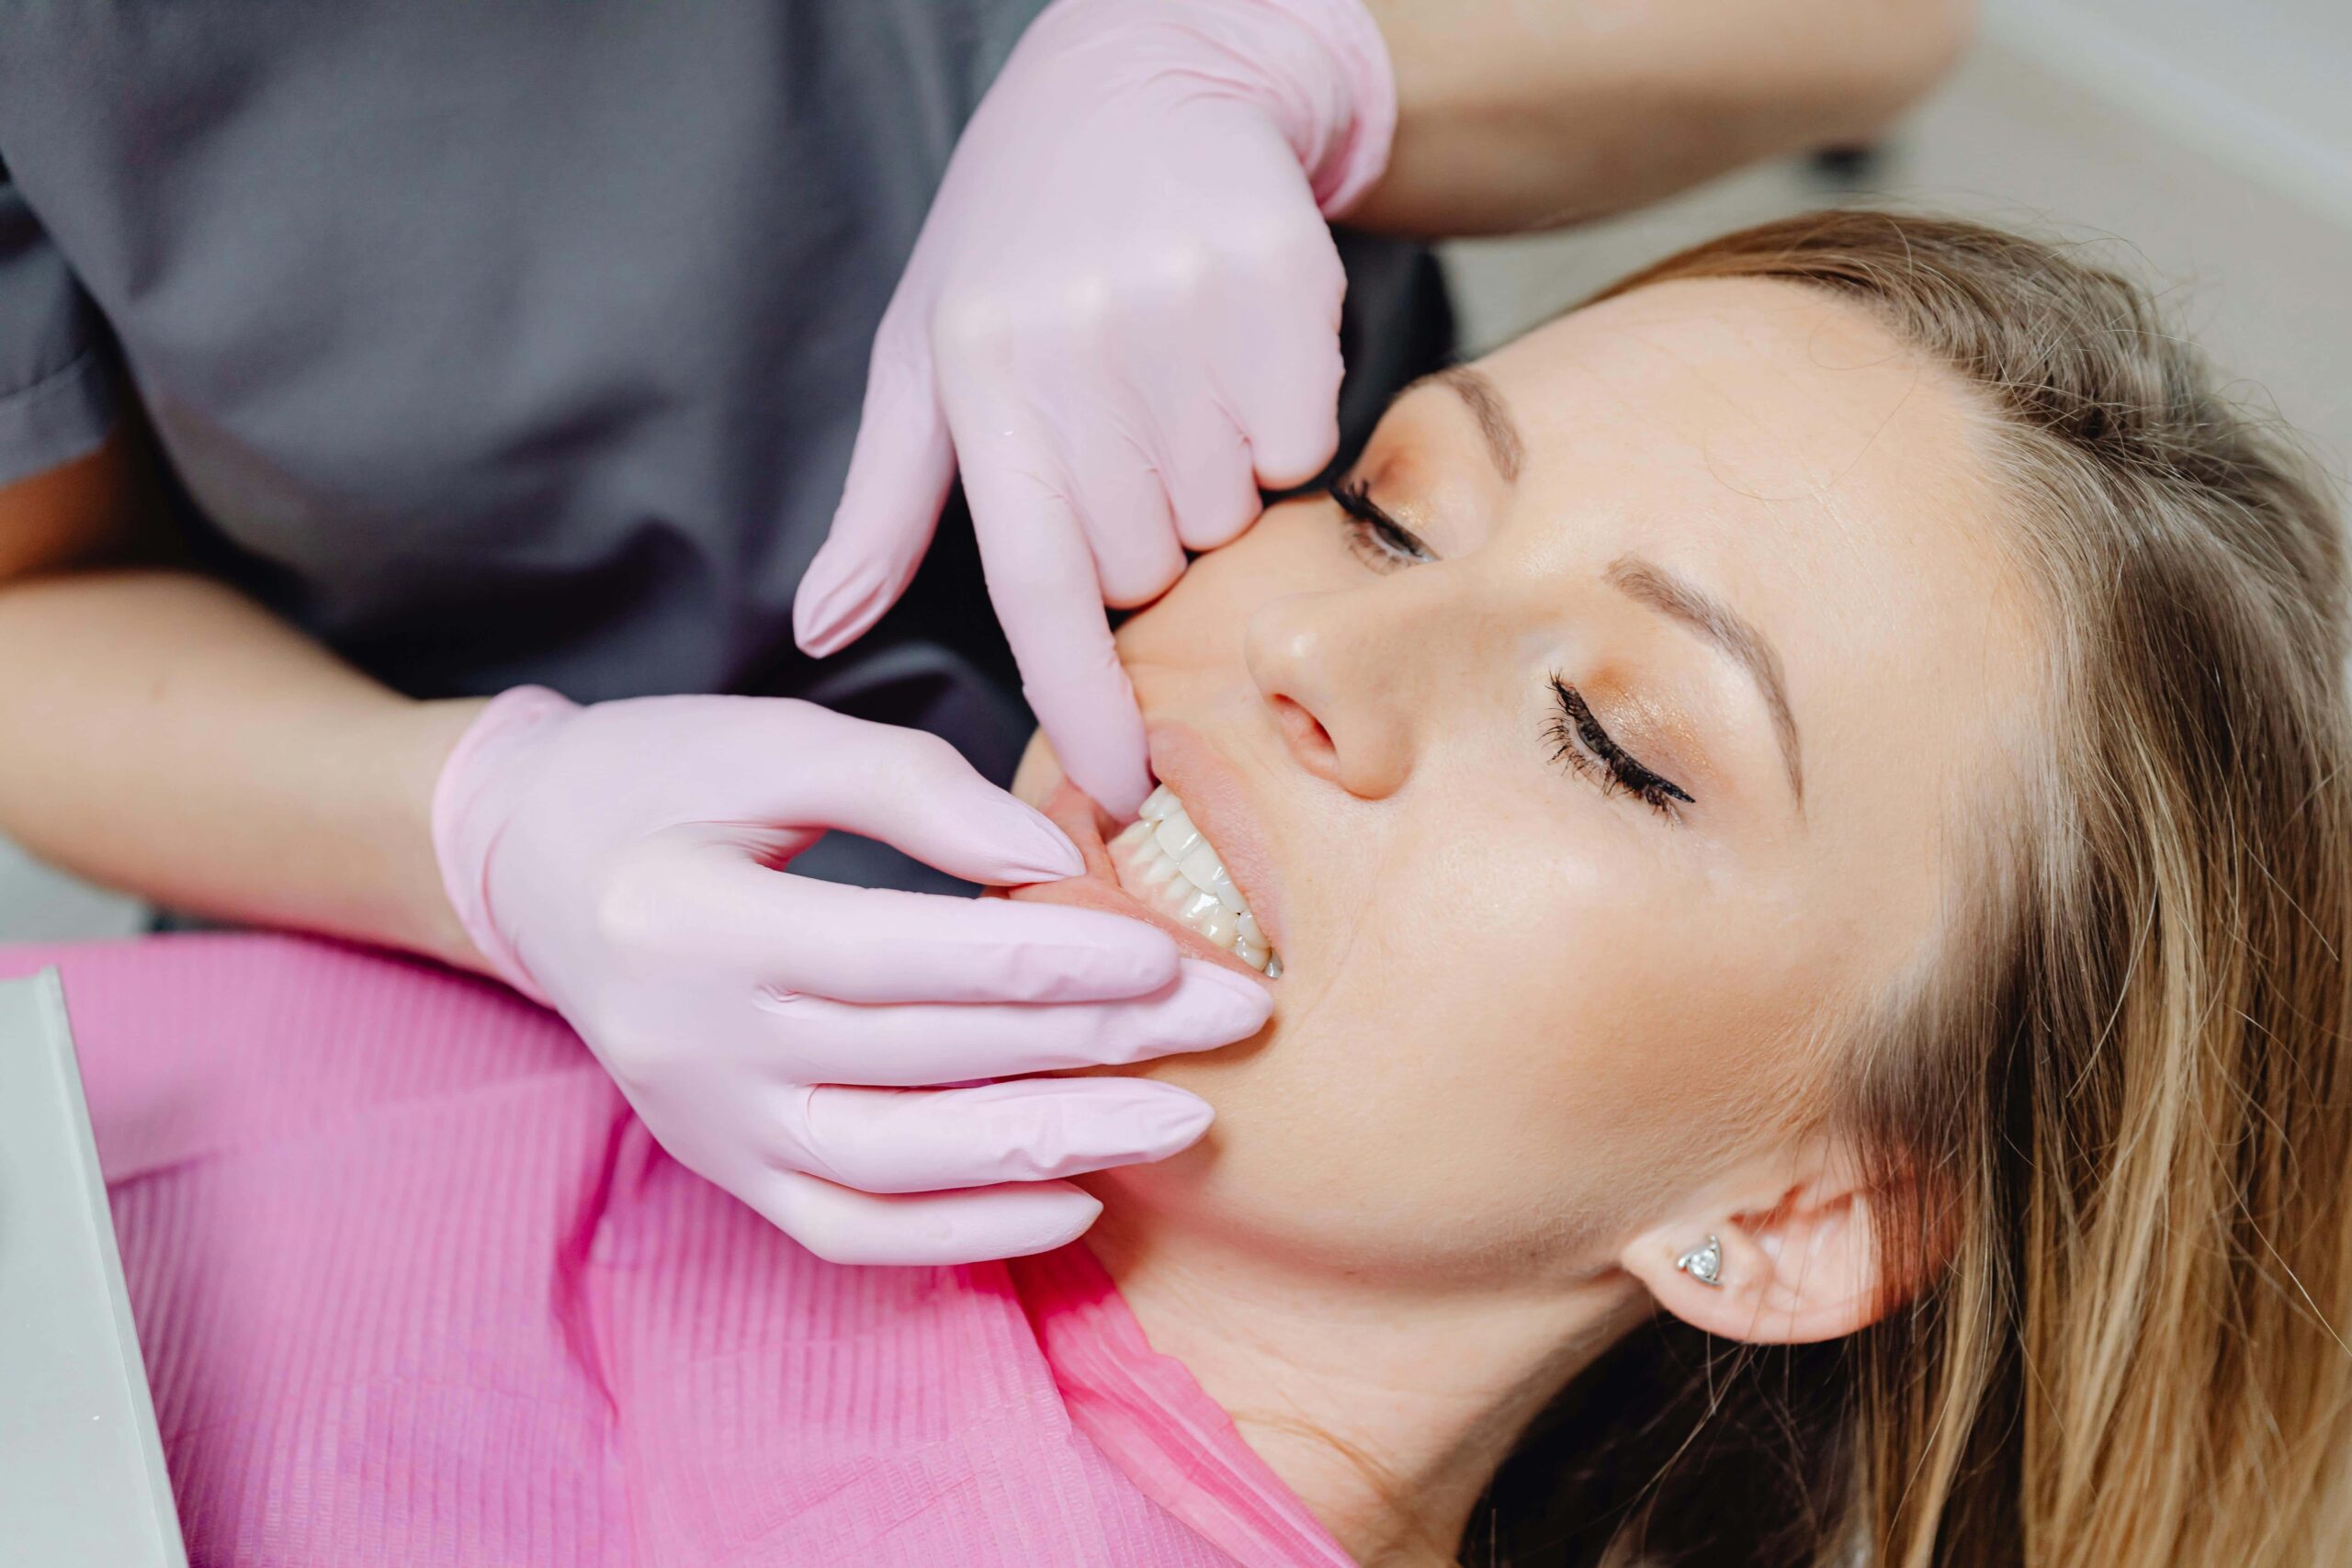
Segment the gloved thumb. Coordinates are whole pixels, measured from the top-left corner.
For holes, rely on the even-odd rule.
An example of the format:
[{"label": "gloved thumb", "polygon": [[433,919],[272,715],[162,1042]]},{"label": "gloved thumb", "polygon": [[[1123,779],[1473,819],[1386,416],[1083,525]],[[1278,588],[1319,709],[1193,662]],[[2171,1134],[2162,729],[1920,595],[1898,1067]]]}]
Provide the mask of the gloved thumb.
[{"label": "gloved thumb", "polygon": [[886,322],[870,361],[867,387],[842,497],[827,538],[802,579],[794,604],[794,637],[802,650],[818,658],[832,653],[866,631],[900,596],[931,543],[956,468],[955,450],[940,404],[930,354],[918,334],[895,331]]}]

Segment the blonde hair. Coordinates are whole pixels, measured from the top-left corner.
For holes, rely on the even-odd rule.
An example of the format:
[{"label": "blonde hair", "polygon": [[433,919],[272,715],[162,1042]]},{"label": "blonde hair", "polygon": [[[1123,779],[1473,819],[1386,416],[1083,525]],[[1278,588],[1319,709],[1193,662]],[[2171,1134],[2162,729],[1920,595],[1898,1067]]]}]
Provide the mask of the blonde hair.
[{"label": "blonde hair", "polygon": [[2040,595],[2051,645],[2046,737],[1984,838],[1961,919],[1928,982],[1866,1011],[1841,1114],[1875,1151],[1890,1190],[1917,1194],[1891,1235],[1889,1279],[1928,1280],[1874,1327],[1838,1345],[1732,1353],[1669,1323],[1637,1337],[1572,1388],[1505,1468],[1463,1551],[1466,1562],[1780,1562],[2074,1568],[2352,1562],[2352,1110],[2345,953],[2352,946],[2352,710],[2346,707],[2346,547],[2324,490],[2265,424],[2244,416],[2132,283],[2049,245],[1968,223],[1849,210],[1772,222],[1681,253],[1602,295],[1683,278],[1776,278],[1849,299],[1967,380],[1990,409],[2011,513],[2001,543]]}]

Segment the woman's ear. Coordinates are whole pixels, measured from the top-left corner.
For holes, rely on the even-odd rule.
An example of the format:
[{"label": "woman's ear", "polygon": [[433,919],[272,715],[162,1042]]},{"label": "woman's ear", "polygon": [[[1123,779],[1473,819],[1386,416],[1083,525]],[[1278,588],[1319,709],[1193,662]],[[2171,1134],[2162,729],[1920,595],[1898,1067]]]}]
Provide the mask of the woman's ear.
[{"label": "woman's ear", "polygon": [[1620,1257],[1622,1266],[1647,1287],[1661,1308],[1708,1334],[1757,1344],[1796,1344],[1843,1337],[1869,1325],[1919,1287],[1921,1259],[1894,1258],[1887,1238],[1902,1233],[1902,1208],[1917,1201],[1917,1190],[1907,1176],[1890,1188],[1870,1182],[1851,1144],[1832,1134],[1820,1134],[1729,1174],[1662,1224],[1634,1237]]}]

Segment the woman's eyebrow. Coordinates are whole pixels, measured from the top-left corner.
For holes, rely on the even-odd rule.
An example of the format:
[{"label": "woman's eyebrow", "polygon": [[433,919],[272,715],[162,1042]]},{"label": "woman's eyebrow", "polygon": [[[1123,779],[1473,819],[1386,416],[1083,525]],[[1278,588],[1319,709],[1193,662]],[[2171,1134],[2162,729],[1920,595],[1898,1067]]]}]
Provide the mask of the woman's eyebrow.
[{"label": "woman's eyebrow", "polygon": [[1523,462],[1523,445],[1511,413],[1492,382],[1482,373],[1471,367],[1454,367],[1435,373],[1423,380],[1445,386],[1459,395],[1476,421],[1494,467],[1505,480],[1516,482]]},{"label": "woman's eyebrow", "polygon": [[1801,817],[1804,802],[1800,738],[1787,695],[1778,654],[1770,641],[1751,623],[1694,584],[1642,557],[1620,556],[1605,570],[1603,580],[1633,598],[1694,628],[1743,666],[1757,685],[1770,716]]}]

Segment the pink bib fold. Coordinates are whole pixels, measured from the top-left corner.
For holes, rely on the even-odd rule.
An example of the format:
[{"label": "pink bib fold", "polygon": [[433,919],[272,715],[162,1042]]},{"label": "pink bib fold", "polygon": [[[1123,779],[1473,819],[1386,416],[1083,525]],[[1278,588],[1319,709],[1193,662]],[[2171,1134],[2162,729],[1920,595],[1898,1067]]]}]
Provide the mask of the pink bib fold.
[{"label": "pink bib fold", "polygon": [[195,1564],[907,1564],[928,1568],[1344,1564],[1351,1561],[1178,1362],[1153,1352],[1108,1278],[1081,1244],[1039,1258],[959,1269],[856,1269],[824,1263],[663,1155],[561,1021],[488,984],[380,953],[291,936],[203,935],[78,947],[0,949],[0,975],[60,966],[183,1527]]},{"label": "pink bib fold", "polygon": [[1353,1562],[1300,1500],[1241,1438],[1229,1416],[1208,1396],[1180,1361],[1154,1351],[1113,1282],[1083,1242],[1008,1265],[1073,1423],[1148,1496],[1242,1562],[1348,1566]]}]

